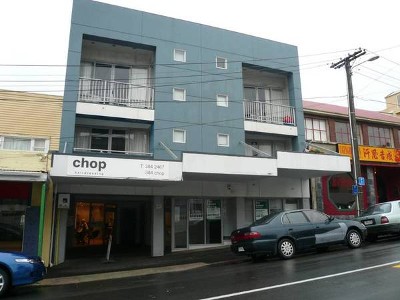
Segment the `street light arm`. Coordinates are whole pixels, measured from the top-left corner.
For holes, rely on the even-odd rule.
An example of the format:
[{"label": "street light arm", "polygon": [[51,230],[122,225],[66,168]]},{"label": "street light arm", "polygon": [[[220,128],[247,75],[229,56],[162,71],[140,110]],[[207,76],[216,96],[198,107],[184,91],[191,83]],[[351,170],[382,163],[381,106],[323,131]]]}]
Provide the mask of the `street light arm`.
[{"label": "street light arm", "polygon": [[366,62],[368,62],[376,60],[380,58],[380,56],[374,56],[372,57],[367,60],[361,62],[352,66],[351,69],[352,69]]}]

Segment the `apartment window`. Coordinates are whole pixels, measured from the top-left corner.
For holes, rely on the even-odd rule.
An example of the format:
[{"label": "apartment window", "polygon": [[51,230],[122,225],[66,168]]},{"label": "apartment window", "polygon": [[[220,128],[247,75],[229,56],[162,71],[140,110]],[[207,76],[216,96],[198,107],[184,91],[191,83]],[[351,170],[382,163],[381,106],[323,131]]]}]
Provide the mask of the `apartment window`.
[{"label": "apartment window", "polygon": [[134,154],[147,155],[149,150],[149,136],[147,130],[139,129],[131,129],[129,130],[121,129],[99,128],[77,127],[75,134],[75,151],[100,152],[113,153]]},{"label": "apartment window", "polygon": [[227,69],[227,59],[225,58],[220,57],[216,57],[216,68],[221,69]]},{"label": "apartment window", "polygon": [[348,123],[336,122],[335,123],[335,129],[336,141],[339,143],[345,143],[350,144],[351,140],[350,131],[350,127]]},{"label": "apartment window", "polygon": [[[339,143],[350,144],[351,142],[351,136],[349,123],[341,122],[335,122],[335,130],[336,142]],[[357,136],[358,144],[362,146],[362,141],[361,126],[357,124]]]},{"label": "apartment window", "polygon": [[309,118],[305,118],[306,139],[307,140],[323,142],[327,142],[328,141],[327,136],[327,129],[326,120],[320,119]]},{"label": "apartment window", "polygon": [[186,51],[181,49],[174,49],[174,61],[182,62],[186,62]]},{"label": "apartment window", "polygon": [[178,88],[174,88],[173,91],[173,100],[180,101],[186,101],[186,90],[184,89]]},{"label": "apartment window", "polygon": [[105,103],[113,103],[119,105],[142,107],[149,107],[152,96],[152,92],[150,88],[151,81],[150,80],[150,68],[138,68],[127,66],[93,62],[81,62],[80,75],[80,89],[79,93],[80,101],[101,101]]},{"label": "apartment window", "polygon": [[392,143],[391,132],[389,128],[377,127],[372,126],[368,126],[368,132],[369,144],[370,146],[387,147],[392,147]]},{"label": "apartment window", "polygon": [[284,94],[284,90],[282,89],[277,88],[255,87],[246,86],[245,88],[244,86],[244,100],[250,101],[254,101],[265,102],[278,105],[289,105],[289,99],[285,99]]},{"label": "apartment window", "polygon": [[[273,157],[277,157],[277,152],[280,151],[290,151],[290,147],[286,141],[276,140],[246,140],[246,144],[247,144],[263,152],[268,156]],[[245,155],[248,156],[263,156],[263,154],[261,154],[247,147],[246,146]]]},{"label": "apartment window", "polygon": [[226,95],[217,95],[217,106],[228,107],[228,96]]},{"label": "apartment window", "polygon": [[23,137],[7,136],[0,136],[0,149],[7,150],[26,151],[43,152],[47,152],[49,149],[49,140],[40,138]]},{"label": "apartment window", "polygon": [[217,140],[218,146],[223,147],[229,147],[229,136],[230,135],[226,134],[219,133],[217,136]]},{"label": "apartment window", "polygon": [[186,143],[186,130],[178,129],[174,129],[173,132],[173,142],[176,143]]}]

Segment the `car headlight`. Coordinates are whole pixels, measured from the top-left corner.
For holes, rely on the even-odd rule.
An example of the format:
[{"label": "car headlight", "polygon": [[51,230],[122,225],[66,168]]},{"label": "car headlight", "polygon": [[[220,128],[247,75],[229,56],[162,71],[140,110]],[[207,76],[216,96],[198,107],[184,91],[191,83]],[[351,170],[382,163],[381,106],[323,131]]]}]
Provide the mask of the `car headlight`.
[{"label": "car headlight", "polygon": [[34,259],[26,258],[18,258],[14,260],[18,263],[31,263],[31,264],[35,263],[35,260]]}]

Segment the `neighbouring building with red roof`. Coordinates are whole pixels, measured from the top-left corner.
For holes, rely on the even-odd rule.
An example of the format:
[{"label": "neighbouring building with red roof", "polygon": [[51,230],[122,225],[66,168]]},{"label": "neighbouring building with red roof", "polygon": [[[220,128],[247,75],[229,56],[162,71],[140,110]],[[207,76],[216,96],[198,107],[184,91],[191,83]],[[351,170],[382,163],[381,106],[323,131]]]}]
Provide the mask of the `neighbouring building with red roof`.
[{"label": "neighbouring building with red roof", "polygon": [[[362,210],[373,204],[400,198],[400,118],[394,115],[385,114],[380,112],[356,109],[357,132],[361,170],[361,175],[365,180],[365,185],[359,187],[360,209]],[[347,107],[307,101],[303,101],[306,139],[308,143],[306,151],[313,152],[331,154],[335,152],[339,155],[346,155],[351,157],[351,142],[349,120]],[[355,199],[351,192],[354,181],[351,173],[342,174],[310,179],[312,206],[331,215],[351,217],[357,213]]]}]

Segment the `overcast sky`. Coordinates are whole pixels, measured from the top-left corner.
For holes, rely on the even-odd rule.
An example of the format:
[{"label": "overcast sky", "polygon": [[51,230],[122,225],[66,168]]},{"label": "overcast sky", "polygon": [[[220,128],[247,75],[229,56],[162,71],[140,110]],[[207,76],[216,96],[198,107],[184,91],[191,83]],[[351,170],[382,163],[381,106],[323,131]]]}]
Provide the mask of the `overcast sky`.
[{"label": "overcast sky", "polygon": [[[257,0],[238,1],[226,0],[206,0],[198,1],[176,0],[100,0],[103,2],[235,31],[297,46],[300,58],[300,67],[303,99],[308,100],[347,106],[347,90],[345,70],[329,68],[331,64],[340,60],[361,47],[368,53],[354,63],[360,63],[379,54],[378,60],[361,64],[353,69],[353,84],[356,107],[371,110],[381,110],[385,108],[385,97],[392,92],[400,90],[400,41],[398,37],[399,19],[398,14],[400,5],[397,1],[389,0],[374,1],[370,0]],[[8,89],[39,92],[62,95],[65,72],[72,5],[72,0],[0,0],[0,89]]]}]

